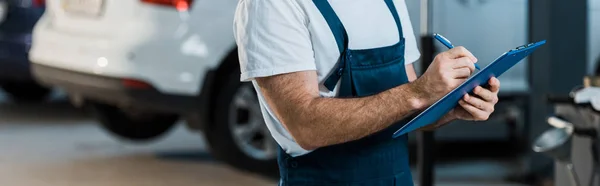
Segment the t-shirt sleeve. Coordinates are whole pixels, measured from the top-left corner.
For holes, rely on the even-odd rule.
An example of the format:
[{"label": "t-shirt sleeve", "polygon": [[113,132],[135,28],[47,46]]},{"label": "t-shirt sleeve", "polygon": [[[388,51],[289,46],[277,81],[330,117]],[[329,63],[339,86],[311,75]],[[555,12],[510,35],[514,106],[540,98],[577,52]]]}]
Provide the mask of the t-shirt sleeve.
[{"label": "t-shirt sleeve", "polygon": [[234,33],[238,49],[241,73],[241,81],[250,81],[258,77],[264,77],[293,72],[312,70],[316,70],[314,55],[309,31],[307,26],[308,22],[306,16],[295,1],[291,0],[241,0],[238,5],[236,12],[234,23]]},{"label": "t-shirt sleeve", "polygon": [[407,7],[406,2],[403,0],[396,1],[396,5],[402,24],[402,28],[405,39],[405,64],[410,64],[415,62],[419,59],[421,55],[417,43],[416,38],[411,21]]}]

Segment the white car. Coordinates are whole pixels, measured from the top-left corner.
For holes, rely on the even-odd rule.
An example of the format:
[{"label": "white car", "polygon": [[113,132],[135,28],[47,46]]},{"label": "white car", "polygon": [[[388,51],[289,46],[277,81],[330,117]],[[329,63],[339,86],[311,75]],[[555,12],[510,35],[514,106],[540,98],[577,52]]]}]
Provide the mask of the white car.
[{"label": "white car", "polygon": [[190,128],[204,131],[212,153],[219,159],[241,168],[254,171],[272,173],[277,171],[276,162],[277,146],[266,129],[252,84],[240,83],[236,46],[233,36],[233,17],[238,0],[47,0],[47,10],[34,29],[30,58],[35,77],[43,83],[64,89],[76,105],[83,105],[92,110],[104,128],[118,136],[131,141],[148,141],[164,134],[184,115]]}]

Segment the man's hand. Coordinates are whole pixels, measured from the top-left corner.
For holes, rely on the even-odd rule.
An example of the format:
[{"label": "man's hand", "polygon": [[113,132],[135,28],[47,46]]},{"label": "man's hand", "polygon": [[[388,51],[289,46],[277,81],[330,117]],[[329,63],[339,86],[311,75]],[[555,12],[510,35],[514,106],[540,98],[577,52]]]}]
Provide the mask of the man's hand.
[{"label": "man's hand", "polygon": [[427,131],[431,131],[436,129],[456,119],[472,121],[484,121],[488,119],[490,115],[494,112],[494,108],[499,99],[498,98],[498,94],[500,87],[500,81],[496,78],[491,78],[489,81],[490,88],[486,89],[479,86],[474,89],[475,97],[467,94],[459,101],[459,105],[435,123],[422,128],[419,130]]},{"label": "man's hand", "polygon": [[488,119],[490,115],[494,112],[494,108],[498,100],[498,94],[500,87],[500,81],[496,78],[491,78],[489,81],[490,88],[486,89],[479,86],[474,89],[474,94],[477,96],[466,94],[459,102],[460,107],[455,108],[450,114],[455,118],[461,120],[480,121],[484,121]]},{"label": "man's hand", "polygon": [[474,64],[478,60],[468,50],[463,47],[456,47],[452,49],[437,55],[432,63],[426,71],[421,77],[414,81],[414,86],[420,94],[421,98],[427,100],[426,105],[430,105],[436,100],[438,100],[446,94],[464,82],[475,70]]}]

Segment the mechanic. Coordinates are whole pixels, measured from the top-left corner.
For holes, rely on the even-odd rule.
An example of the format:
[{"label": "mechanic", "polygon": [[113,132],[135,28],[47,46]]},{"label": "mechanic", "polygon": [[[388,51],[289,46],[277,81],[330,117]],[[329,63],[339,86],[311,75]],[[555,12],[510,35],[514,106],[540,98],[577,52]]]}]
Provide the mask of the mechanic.
[{"label": "mechanic", "polygon": [[[242,81],[252,81],[258,95],[264,119],[268,128],[280,147],[278,159],[281,179],[279,185],[413,185],[409,165],[408,136],[392,139],[391,135],[415,114],[429,106],[466,80],[474,72],[477,59],[462,46],[439,54],[421,77],[417,79],[413,64],[420,56],[405,2],[401,0],[240,0],[236,11],[234,29],[240,62]],[[420,130],[432,130],[453,120],[486,120],[494,110],[500,85],[499,79],[491,78],[489,88],[476,87],[473,95],[466,94],[459,105],[436,123]]]}]

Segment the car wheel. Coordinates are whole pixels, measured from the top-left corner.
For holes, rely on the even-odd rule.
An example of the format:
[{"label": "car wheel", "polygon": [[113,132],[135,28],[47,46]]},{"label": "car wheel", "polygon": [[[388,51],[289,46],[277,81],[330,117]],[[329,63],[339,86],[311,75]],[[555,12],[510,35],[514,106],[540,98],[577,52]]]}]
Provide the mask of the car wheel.
[{"label": "car wheel", "polygon": [[256,93],[251,83],[243,83],[239,81],[239,73],[232,73],[220,89],[217,95],[214,112],[214,123],[209,129],[204,131],[212,154],[218,159],[238,168],[262,174],[266,176],[278,177],[277,156],[278,146],[272,137],[264,122]]},{"label": "car wheel", "polygon": [[175,125],[179,118],[179,116],[175,114],[170,114],[131,110],[126,110],[110,105],[99,103],[90,103],[88,107],[92,113],[99,121],[102,127],[104,128],[114,135],[126,140],[134,142],[147,142],[156,139],[166,133]]},{"label": "car wheel", "polygon": [[40,102],[46,100],[51,93],[51,89],[40,85],[36,83],[31,82],[29,83],[10,83],[2,84],[1,87],[5,92],[9,94],[12,99],[18,102]]}]

